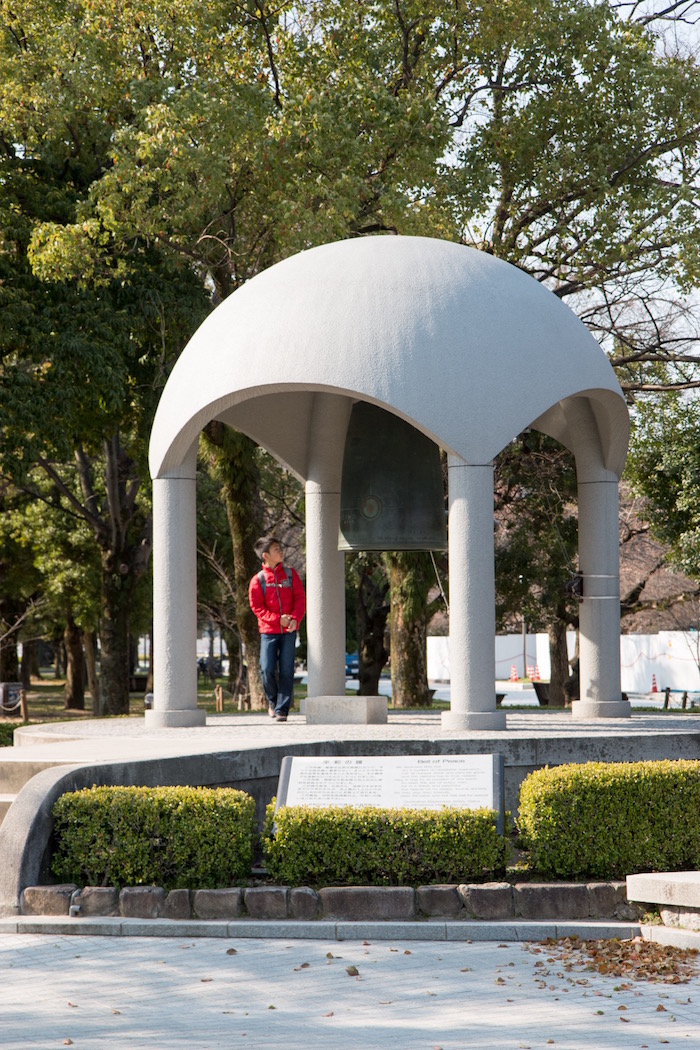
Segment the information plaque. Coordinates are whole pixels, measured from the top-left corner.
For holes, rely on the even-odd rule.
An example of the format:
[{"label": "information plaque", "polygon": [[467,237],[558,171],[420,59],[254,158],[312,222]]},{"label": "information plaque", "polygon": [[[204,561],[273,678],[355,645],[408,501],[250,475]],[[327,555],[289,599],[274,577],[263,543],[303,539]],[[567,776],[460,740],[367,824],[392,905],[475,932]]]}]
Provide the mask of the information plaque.
[{"label": "information plaque", "polygon": [[503,756],[499,754],[484,755],[451,755],[307,757],[286,756],[282,762],[278,786],[276,807],[299,805],[315,807],[338,806],[372,806],[385,808],[441,809],[447,807],[472,809],[487,808],[496,811],[499,834],[503,832],[504,820],[503,771]]}]

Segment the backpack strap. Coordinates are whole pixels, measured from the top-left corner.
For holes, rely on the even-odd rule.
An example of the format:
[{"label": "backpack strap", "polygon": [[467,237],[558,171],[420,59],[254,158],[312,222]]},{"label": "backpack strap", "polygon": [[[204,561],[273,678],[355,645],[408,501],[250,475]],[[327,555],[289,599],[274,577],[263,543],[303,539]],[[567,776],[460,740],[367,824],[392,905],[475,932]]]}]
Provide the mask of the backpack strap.
[{"label": "backpack strap", "polygon": [[[257,575],[257,577],[261,587],[263,596],[264,597],[266,589],[266,583],[263,569]],[[289,584],[292,585],[292,578],[291,569],[285,566],[285,573]]]}]

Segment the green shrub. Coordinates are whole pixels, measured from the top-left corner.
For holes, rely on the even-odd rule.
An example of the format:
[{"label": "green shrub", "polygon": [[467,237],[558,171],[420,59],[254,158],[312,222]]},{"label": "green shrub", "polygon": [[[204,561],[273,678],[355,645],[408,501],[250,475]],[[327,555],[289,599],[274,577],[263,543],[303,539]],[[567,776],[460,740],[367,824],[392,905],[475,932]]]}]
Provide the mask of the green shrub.
[{"label": "green shrub", "polygon": [[17,723],[6,723],[0,722],[0,747],[9,747],[13,746],[13,736],[15,728],[17,728]]},{"label": "green shrub", "polygon": [[423,883],[451,882],[480,877],[487,871],[503,870],[505,864],[506,839],[495,831],[495,814],[487,810],[445,809],[441,811],[342,807],[317,808],[301,806],[283,807],[275,814],[276,834],[270,836],[272,805],[268,810],[264,839],[265,859],[268,870],[276,881],[291,885],[412,885]]},{"label": "green shrub", "polygon": [[167,889],[181,887],[204,888],[226,887],[245,880],[250,874],[256,825],[254,800],[244,792],[228,788],[215,789],[184,787],[94,787],[60,796],[53,808],[55,842],[52,871],[58,880],[90,885],[161,885]]},{"label": "green shrub", "polygon": [[565,878],[618,878],[641,871],[697,869],[700,865],[700,761],[649,761],[633,763],[589,763],[541,769],[530,774],[521,786],[518,824],[523,845],[530,851],[531,867],[541,875]]}]

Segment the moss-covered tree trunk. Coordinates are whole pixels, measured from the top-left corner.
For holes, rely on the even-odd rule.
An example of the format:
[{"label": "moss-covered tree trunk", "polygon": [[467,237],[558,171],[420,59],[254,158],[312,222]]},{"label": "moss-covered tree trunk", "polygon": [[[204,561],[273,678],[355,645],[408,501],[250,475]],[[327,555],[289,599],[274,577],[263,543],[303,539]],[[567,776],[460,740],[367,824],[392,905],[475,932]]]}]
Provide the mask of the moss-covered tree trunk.
[{"label": "moss-covered tree trunk", "polygon": [[384,556],[389,575],[390,591],[390,629],[391,633],[390,654],[393,704],[399,707],[425,707],[431,704],[432,697],[428,682],[426,650],[427,626],[430,615],[429,593],[434,578],[429,554],[422,552],[387,552]]}]

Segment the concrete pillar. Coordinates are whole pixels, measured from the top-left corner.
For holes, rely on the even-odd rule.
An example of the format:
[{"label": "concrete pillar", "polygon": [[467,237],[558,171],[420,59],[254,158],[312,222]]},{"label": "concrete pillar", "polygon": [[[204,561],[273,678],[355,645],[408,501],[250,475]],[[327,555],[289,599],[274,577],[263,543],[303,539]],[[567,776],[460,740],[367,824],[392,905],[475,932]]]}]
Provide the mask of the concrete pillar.
[{"label": "concrete pillar", "polygon": [[579,469],[578,496],[579,532],[579,565],[583,580],[583,598],[579,610],[580,656],[580,700],[572,703],[572,716],[582,718],[628,717],[631,712],[630,703],[621,698],[620,645],[619,558],[619,502],[617,477],[601,467],[596,470]]},{"label": "concrete pillar", "polygon": [[145,712],[146,728],[203,726],[206,722],[206,712],[197,708],[196,634],[197,630],[196,592],[196,499],[195,492],[196,446],[181,468],[153,481],[154,673],[154,707]]},{"label": "concrete pillar", "polygon": [[442,714],[442,728],[449,730],[497,730],[506,728],[506,713],[497,710],[495,690],[495,607],[493,495],[494,481],[492,465],[468,465],[460,458],[450,454],[448,461],[449,499],[449,584],[450,612],[449,617],[450,653],[451,708]]},{"label": "concrete pillar", "polygon": [[344,553],[338,550],[340,503],[340,486],[344,445],[351,403],[347,398],[316,392],[312,412],[306,487],[306,572],[308,661],[308,696],[345,696],[345,576]]}]

